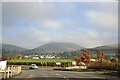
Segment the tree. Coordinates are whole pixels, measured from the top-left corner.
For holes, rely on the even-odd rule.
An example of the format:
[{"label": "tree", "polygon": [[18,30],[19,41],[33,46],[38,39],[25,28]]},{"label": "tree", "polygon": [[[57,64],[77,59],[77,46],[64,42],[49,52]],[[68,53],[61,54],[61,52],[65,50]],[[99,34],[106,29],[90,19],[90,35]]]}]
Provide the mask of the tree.
[{"label": "tree", "polygon": [[3,59],[7,59],[7,60],[11,59],[11,56],[8,54],[2,56]]},{"label": "tree", "polygon": [[101,70],[102,69],[104,65],[103,63],[104,63],[103,59],[104,61],[104,53],[100,50],[99,49],[97,55],[100,65]]},{"label": "tree", "polygon": [[82,61],[83,62],[87,64],[90,63],[91,57],[90,53],[88,49],[84,49],[81,59]]},{"label": "tree", "polygon": [[113,57],[110,61],[114,63],[118,62],[118,60],[114,58]]},{"label": "tree", "polygon": [[23,56],[20,54],[16,54],[15,57],[15,59],[21,59]]},{"label": "tree", "polygon": [[99,49],[97,54],[98,60],[102,62],[104,59],[104,52],[103,52],[100,50]]},{"label": "tree", "polygon": [[75,58],[75,59],[77,63],[78,66],[80,62],[82,62],[80,57],[78,56],[76,57]]},{"label": "tree", "polygon": [[91,59],[91,57],[90,53],[88,49],[84,49],[83,52],[82,56],[81,57],[77,56],[75,59],[78,65],[79,64],[82,62],[86,63],[84,64],[89,64]]}]

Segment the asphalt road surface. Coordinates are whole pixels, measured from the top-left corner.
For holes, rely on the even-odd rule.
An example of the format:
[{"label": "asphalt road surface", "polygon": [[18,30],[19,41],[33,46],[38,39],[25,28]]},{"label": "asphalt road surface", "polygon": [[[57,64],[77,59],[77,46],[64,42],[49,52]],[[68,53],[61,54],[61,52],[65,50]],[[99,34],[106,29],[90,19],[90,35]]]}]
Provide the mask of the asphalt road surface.
[{"label": "asphalt road surface", "polygon": [[[7,79],[10,80],[119,80],[116,78],[111,76],[103,75],[103,73],[89,72],[80,72],[66,71],[57,71],[57,70],[41,68],[41,69],[32,70],[28,69],[26,69],[22,70],[22,73],[18,75],[13,77],[14,78]],[[110,79],[107,79],[108,78]]]}]

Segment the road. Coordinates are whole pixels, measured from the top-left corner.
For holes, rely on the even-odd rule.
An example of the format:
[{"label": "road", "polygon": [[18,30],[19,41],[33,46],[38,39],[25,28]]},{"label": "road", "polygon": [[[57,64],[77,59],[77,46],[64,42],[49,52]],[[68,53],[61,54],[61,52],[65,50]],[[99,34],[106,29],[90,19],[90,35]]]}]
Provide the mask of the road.
[{"label": "road", "polygon": [[[28,69],[22,70],[22,73],[12,78],[8,79],[9,80],[106,80],[107,76],[103,75],[102,73],[88,72],[80,72],[66,71],[59,71],[51,69],[50,69],[40,68],[42,69],[30,70]],[[113,78],[109,76],[110,80],[119,80],[117,79]]]}]

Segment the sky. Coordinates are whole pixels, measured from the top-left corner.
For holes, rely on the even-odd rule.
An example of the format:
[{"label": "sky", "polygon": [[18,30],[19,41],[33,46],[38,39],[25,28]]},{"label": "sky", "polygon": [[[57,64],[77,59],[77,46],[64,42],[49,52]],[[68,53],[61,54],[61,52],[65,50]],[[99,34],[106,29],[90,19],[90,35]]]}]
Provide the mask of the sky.
[{"label": "sky", "polygon": [[2,43],[15,45],[30,49],[35,48],[49,42],[71,42],[86,47],[93,47],[103,45],[113,44],[117,44],[118,42],[118,3],[116,2],[2,2]]}]

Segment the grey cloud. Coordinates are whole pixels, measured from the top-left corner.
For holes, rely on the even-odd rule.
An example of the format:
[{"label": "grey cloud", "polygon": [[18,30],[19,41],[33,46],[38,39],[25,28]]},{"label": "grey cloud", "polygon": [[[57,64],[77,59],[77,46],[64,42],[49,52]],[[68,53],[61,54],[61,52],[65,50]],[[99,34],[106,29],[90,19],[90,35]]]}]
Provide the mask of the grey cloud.
[{"label": "grey cloud", "polygon": [[[71,42],[87,47],[94,47],[98,45],[113,44],[118,42],[118,37],[116,35],[112,35],[112,32],[111,34],[106,32],[100,33],[98,33],[98,34],[94,36],[92,35],[97,33],[94,31],[88,31],[84,32],[84,31],[80,33],[68,33],[57,35],[50,35],[46,32],[42,31],[41,32],[36,30],[32,30],[32,29],[27,32],[23,32],[22,34],[17,34],[17,37],[14,37],[10,38],[5,36],[2,38],[4,38],[3,42],[7,43],[14,44],[28,48],[34,48],[39,46],[45,43],[50,42]],[[89,33],[92,32],[92,34]]]},{"label": "grey cloud", "polygon": [[[22,17],[27,17],[29,19],[37,21],[41,21],[43,19],[53,18],[51,19],[56,18],[54,19],[58,18],[57,19],[61,17],[62,16],[57,16],[61,13],[57,12],[60,10],[58,9],[64,9],[62,13],[64,13],[64,14],[71,11],[72,10],[74,10],[73,6],[72,8],[71,6],[75,5],[72,3],[72,5],[69,3],[70,4],[66,3],[61,4],[59,3],[49,3],[45,2],[47,3],[39,2],[4,2],[2,8],[3,6],[3,13],[11,12],[9,14],[15,15],[16,17],[16,15]],[[65,6],[67,7],[64,7]],[[57,7],[59,8],[56,8]]]},{"label": "grey cloud", "polygon": [[16,33],[14,37],[13,35],[13,37],[4,35],[3,38],[3,43],[12,44],[13,44],[25,47],[26,48],[33,48],[39,46],[44,43],[47,42],[49,42],[51,38],[51,37],[48,33],[44,31],[40,31],[36,29],[32,28],[28,28],[30,29],[25,30],[27,29],[22,30],[24,31],[20,33]]},{"label": "grey cloud", "polygon": [[101,32],[96,32],[95,30],[87,31],[88,30],[77,33],[73,34],[75,33],[70,33],[62,35],[61,35],[54,37],[53,42],[55,40],[60,42],[64,41],[65,42],[71,42],[87,47],[94,47],[99,45],[112,44],[118,43],[118,36],[117,35],[113,35],[113,34],[108,32],[104,32],[100,33]]},{"label": "grey cloud", "polygon": [[[3,41],[4,43],[8,43],[17,45],[22,46],[28,48],[33,48],[39,46],[44,43],[52,41],[67,42],[73,42],[77,44],[82,45],[86,47],[92,47],[98,45],[106,44],[117,43],[117,34],[116,36],[111,33],[112,32],[104,33],[105,30],[104,29],[102,33],[100,33],[95,30],[90,30],[90,31],[86,29],[86,31],[82,31],[74,34],[75,33],[70,32],[66,33],[68,32],[65,30],[67,32],[58,35],[51,35],[46,31],[45,31],[29,28],[26,29],[24,28],[22,33],[18,33],[14,34],[17,36],[12,36],[14,37],[4,35],[3,37]],[[61,13],[65,16],[63,17],[67,16],[67,14],[73,11],[74,11],[74,4],[65,4],[65,3],[60,6],[58,7],[60,8],[56,8],[56,5],[60,5],[58,4],[52,5],[52,2],[51,4],[45,3],[28,3],[24,2],[18,3],[17,2],[13,3],[5,2],[2,7],[3,7],[3,16],[6,15],[14,15],[14,17],[9,17],[9,18],[8,22],[6,19],[3,23],[4,23],[3,30],[14,31],[14,28],[10,28],[13,27],[12,23],[15,17],[18,16],[22,18],[27,18],[27,19],[40,24],[43,22],[45,22],[47,20],[54,20],[61,19],[61,16],[58,14],[62,14],[58,12],[60,9],[64,9],[62,10],[63,12]],[[68,22],[69,25],[74,25],[73,19],[73,21]],[[82,28],[78,20],[78,23],[75,23],[76,24],[75,26],[80,26]],[[66,27],[69,28],[69,26]],[[64,6],[66,5],[67,7]],[[78,29],[77,27],[75,28]],[[57,9],[59,10],[56,10]]]}]

